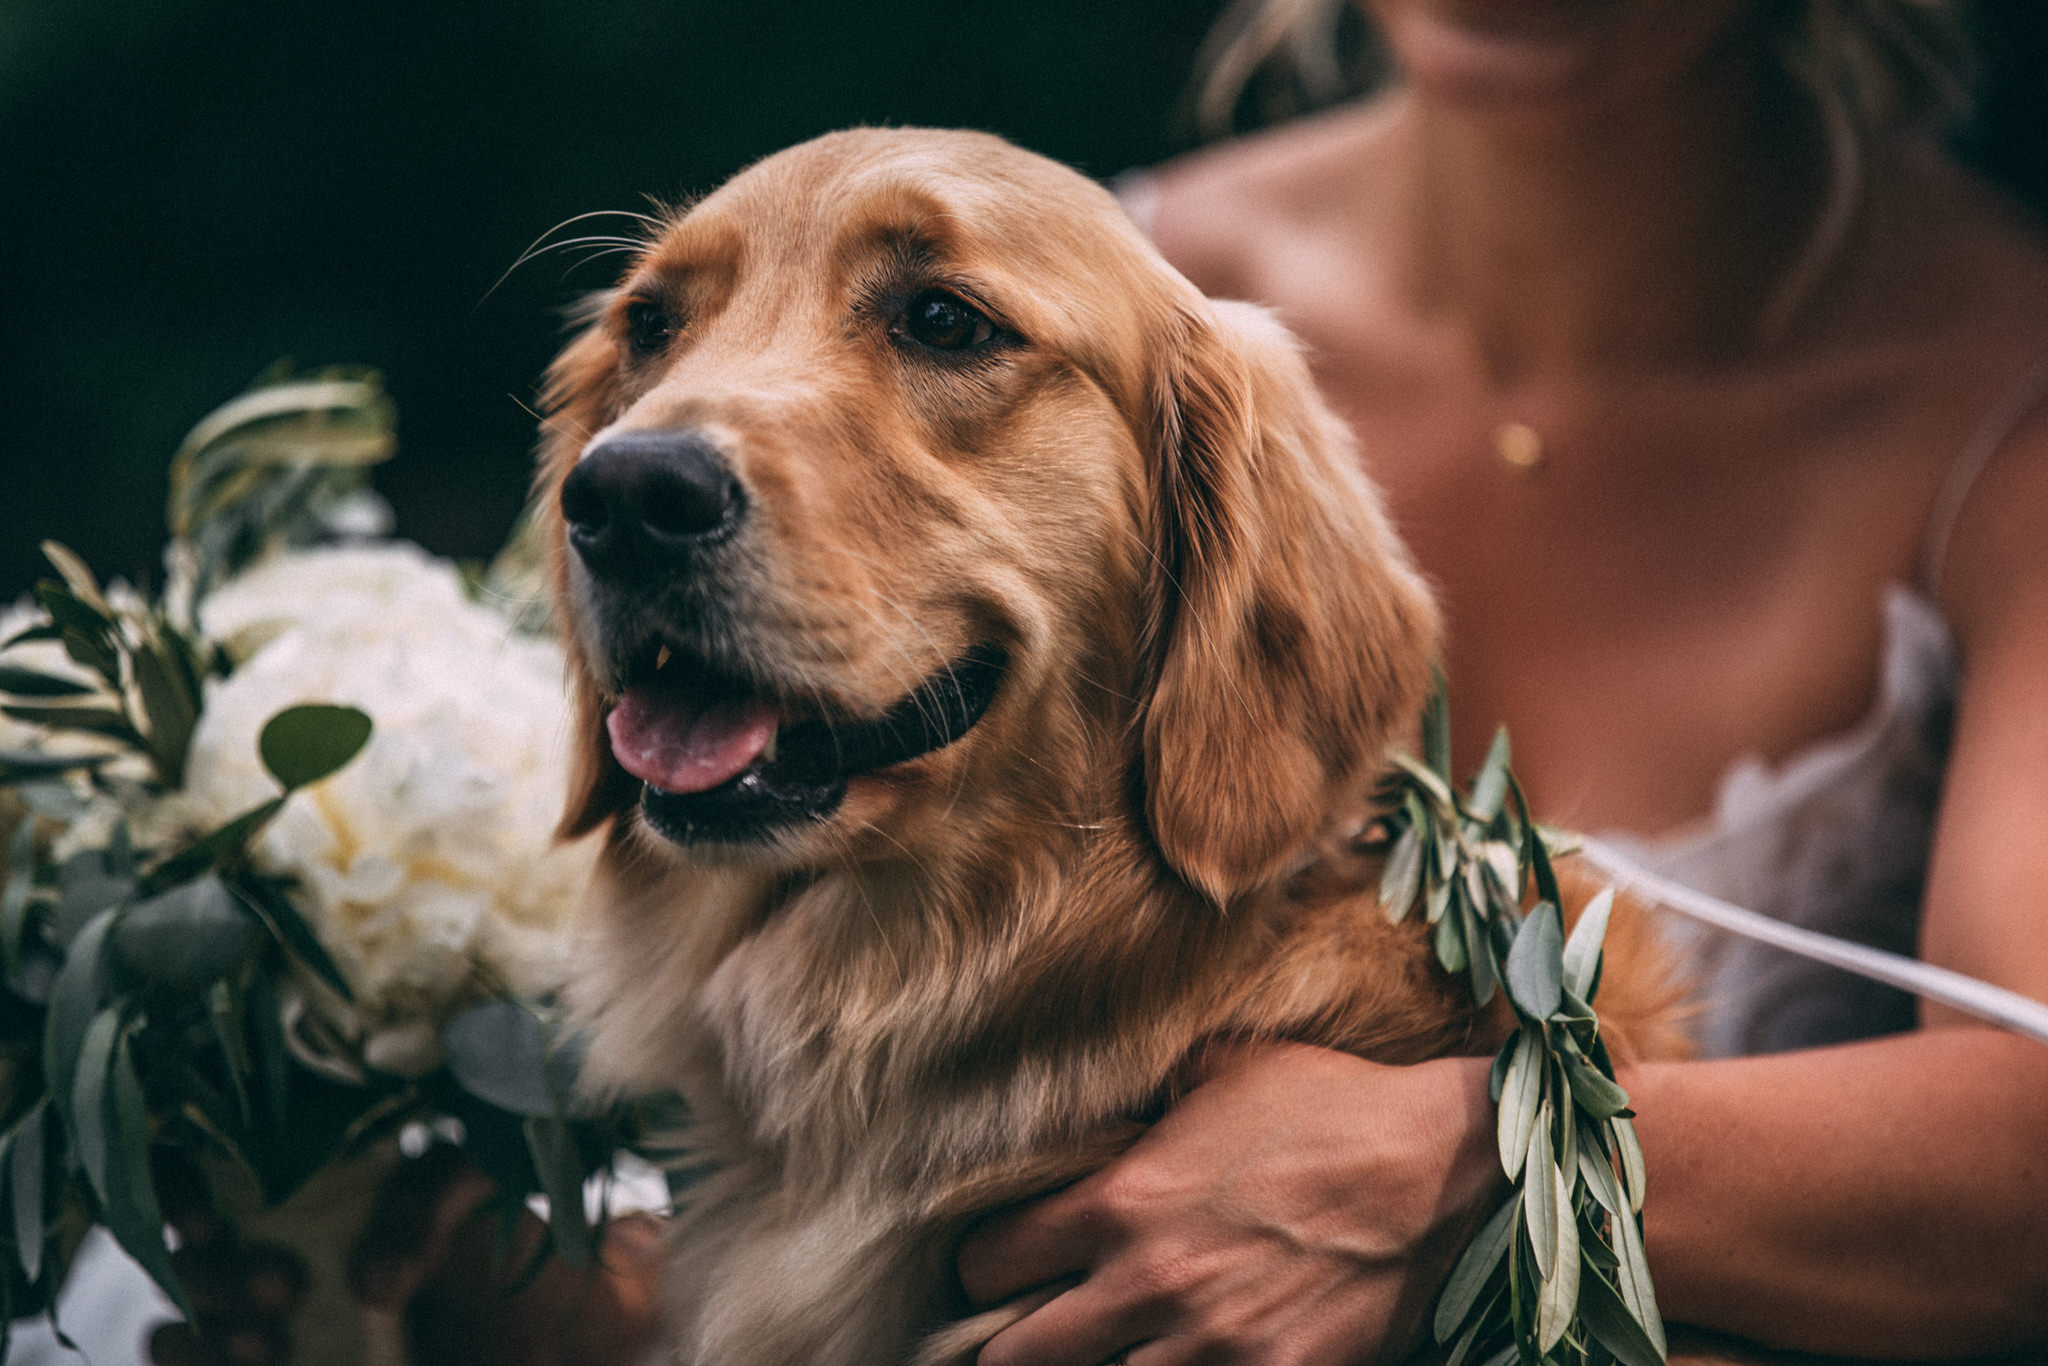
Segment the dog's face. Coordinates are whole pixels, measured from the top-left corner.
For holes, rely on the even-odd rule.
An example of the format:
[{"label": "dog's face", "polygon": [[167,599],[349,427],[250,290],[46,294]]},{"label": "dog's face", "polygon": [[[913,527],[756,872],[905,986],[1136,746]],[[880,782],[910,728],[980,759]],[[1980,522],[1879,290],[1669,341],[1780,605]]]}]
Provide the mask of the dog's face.
[{"label": "dog's face", "polygon": [[578,666],[587,755],[565,826],[582,830],[627,807],[642,828],[703,856],[812,867],[898,850],[915,859],[954,814],[1020,801],[1058,809],[1108,763],[1128,763],[1160,850],[1189,881],[1220,897],[1273,872],[1417,704],[1432,640],[1431,612],[1285,339],[1259,316],[1223,317],[1159,260],[1108,195],[1081,177],[984,135],[862,130],[816,140],[756,165],[664,228],[551,372],[542,502],[559,517],[562,600]]}]

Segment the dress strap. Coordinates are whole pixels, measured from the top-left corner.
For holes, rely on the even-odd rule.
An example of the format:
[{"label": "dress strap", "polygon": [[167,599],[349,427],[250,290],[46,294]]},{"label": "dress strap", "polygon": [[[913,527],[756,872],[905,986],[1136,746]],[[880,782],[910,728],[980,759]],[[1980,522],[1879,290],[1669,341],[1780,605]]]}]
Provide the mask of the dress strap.
[{"label": "dress strap", "polygon": [[1919,576],[1920,587],[1931,597],[1937,594],[1949,546],[1960,516],[1981,475],[2018,427],[2048,396],[2048,357],[2043,357],[2000,396],[1959,451],[1933,503],[1922,536]]}]

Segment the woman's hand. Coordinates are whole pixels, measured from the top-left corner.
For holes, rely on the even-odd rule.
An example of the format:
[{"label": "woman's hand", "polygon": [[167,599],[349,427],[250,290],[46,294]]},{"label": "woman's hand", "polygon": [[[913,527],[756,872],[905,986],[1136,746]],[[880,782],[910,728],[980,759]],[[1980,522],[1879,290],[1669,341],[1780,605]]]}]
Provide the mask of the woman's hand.
[{"label": "woman's hand", "polygon": [[1364,1364],[1401,1359],[1420,1342],[1437,1288],[1504,1183],[1494,1153],[1494,1110],[1486,1094],[1486,1060],[1457,1058],[1395,1068],[1304,1045],[1259,1045],[1215,1049],[1203,1065],[1202,1083],[1127,1153],[1083,1182],[990,1220],[969,1234],[959,1253],[960,1282],[976,1305],[989,1306],[1036,1287],[1073,1280],[1070,1288],[990,1341],[980,1366],[1094,1366],[1120,1358],[1132,1366],[1173,1366],[1181,1362]]}]

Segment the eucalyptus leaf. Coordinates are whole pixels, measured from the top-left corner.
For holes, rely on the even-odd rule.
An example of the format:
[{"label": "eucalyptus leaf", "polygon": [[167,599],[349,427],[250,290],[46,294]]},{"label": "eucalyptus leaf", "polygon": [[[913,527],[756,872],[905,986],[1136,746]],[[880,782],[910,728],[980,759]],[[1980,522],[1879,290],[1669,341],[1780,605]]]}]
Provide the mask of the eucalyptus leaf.
[{"label": "eucalyptus leaf", "polygon": [[1563,980],[1565,990],[1584,1001],[1592,1000],[1605,938],[1615,901],[1615,890],[1609,886],[1586,902],[1574,927],[1563,954]]},{"label": "eucalyptus leaf", "polygon": [[1579,1296],[1581,1263],[1577,1220],[1572,1211],[1570,1188],[1563,1171],[1551,1164],[1546,1171],[1533,1175],[1532,1184],[1540,1184],[1546,1174],[1552,1189],[1552,1197],[1560,1213],[1555,1226],[1556,1241],[1551,1251],[1552,1267],[1545,1276],[1538,1296],[1536,1334],[1538,1351],[1547,1353],[1560,1341],[1573,1320]]},{"label": "eucalyptus leaf", "polygon": [[354,988],[281,885],[267,880],[247,879],[238,882],[234,888],[243,905],[253,911],[290,955],[311,970],[345,1001],[354,1002]]},{"label": "eucalyptus leaf", "polygon": [[64,1115],[75,1155],[103,1209],[110,1208],[108,1173],[109,1156],[107,1090],[111,1064],[122,1024],[119,1008],[110,1007],[93,1016],[80,1047],[72,1083],[69,1108]]},{"label": "eucalyptus leaf", "polygon": [[290,1072],[278,1001],[270,973],[257,971],[251,979],[246,993],[242,1015],[252,1039],[251,1055],[254,1065],[251,1076],[262,1096],[264,1109],[274,1131],[280,1134],[286,1130],[289,1110]]},{"label": "eucalyptus leaf", "polygon": [[526,1116],[560,1115],[564,1111],[565,1080],[551,1060],[548,1028],[532,1011],[511,1000],[496,1000],[474,1006],[451,1019],[442,1036],[448,1067],[457,1082],[472,1095],[511,1113]]},{"label": "eucalyptus leaf", "polygon": [[1450,882],[1436,879],[1432,876],[1425,899],[1425,923],[1435,925],[1442,921],[1451,904],[1452,886]]},{"label": "eucalyptus leaf", "polygon": [[44,1074],[47,1093],[57,1098],[70,1096],[78,1055],[88,1028],[99,1008],[106,976],[106,941],[116,912],[107,909],[82,928],[72,942],[51,989],[44,1031]]},{"label": "eucalyptus leaf", "polygon": [[1551,1133],[1552,1111],[1547,1100],[1539,1106],[1529,1146],[1523,1183],[1525,1224],[1540,1278],[1547,1282],[1555,1272],[1554,1257],[1560,1236],[1558,1225],[1570,1215],[1561,1214]]},{"label": "eucalyptus leaf", "polygon": [[98,691],[93,686],[23,667],[0,664],[0,691],[15,696],[49,698],[89,696]]},{"label": "eucalyptus leaf", "polygon": [[310,704],[284,709],[266,723],[259,738],[259,753],[266,768],[288,792],[318,782],[343,767],[360,752],[372,732],[370,716],[355,707],[320,704]]},{"label": "eucalyptus leaf", "polygon": [[136,891],[135,879],[109,873],[101,850],[87,850],[72,857],[59,869],[59,892],[52,927],[60,945],[68,945],[86,923],[105,910],[121,905],[133,897]]},{"label": "eucalyptus leaf", "polygon": [[1379,891],[1381,902],[1390,920],[1399,924],[1412,909],[1421,887],[1422,869],[1422,840],[1418,828],[1411,823],[1396,840],[1383,869]]},{"label": "eucalyptus leaf", "polygon": [[1521,1036],[1519,1031],[1505,1040],[1493,1059],[1489,1075],[1489,1098],[1497,1107],[1500,1103],[1510,1064],[1520,1043]]},{"label": "eucalyptus leaf", "polygon": [[45,1122],[47,1099],[38,1102],[15,1128],[8,1148],[6,1176],[12,1215],[11,1225],[16,1254],[25,1280],[32,1284],[40,1277],[46,1228],[44,1218],[45,1180]]},{"label": "eucalyptus leaf", "polygon": [[535,1168],[550,1204],[549,1229],[558,1252],[573,1269],[590,1265],[594,1250],[592,1233],[584,1215],[583,1198],[585,1171],[569,1123],[555,1116],[530,1116],[523,1123]]},{"label": "eucalyptus leaf", "polygon": [[115,966],[132,982],[181,995],[198,994],[248,956],[261,937],[262,926],[215,874],[211,874],[128,908],[113,927],[111,942]]},{"label": "eucalyptus leaf", "polygon": [[1397,753],[1391,756],[1392,762],[1402,771],[1412,778],[1432,801],[1436,809],[1447,811],[1454,807],[1454,798],[1446,781],[1425,764],[1408,755]]},{"label": "eucalyptus leaf", "polygon": [[1484,824],[1491,822],[1500,811],[1506,796],[1510,748],[1508,731],[1504,726],[1497,729],[1479,774],[1474,779],[1466,805],[1474,819]]},{"label": "eucalyptus leaf", "polygon": [[111,1067],[111,1145],[113,1149],[109,1173],[108,1226],[118,1242],[138,1262],[189,1321],[196,1318],[176,1275],[162,1234],[165,1222],[154,1187],[150,1162],[151,1128],[146,1099],[132,1055],[132,1033],[125,1033]]},{"label": "eucalyptus leaf", "polygon": [[1522,1197],[1518,1193],[1502,1204],[1474,1236],[1446,1281],[1439,1297],[1433,1324],[1436,1342],[1447,1342],[1466,1319],[1507,1255],[1521,1212]]},{"label": "eucalyptus leaf", "polygon": [[241,1128],[253,1123],[248,1081],[253,1067],[241,1015],[242,1007],[240,994],[233,982],[225,979],[213,983],[207,993],[208,1020],[220,1050],[239,1113]]},{"label": "eucalyptus leaf", "polygon": [[154,895],[227,863],[241,854],[250,838],[282,810],[285,799],[281,797],[269,800],[237,817],[157,864],[142,881],[141,890],[145,895]]},{"label": "eucalyptus leaf", "polygon": [[1518,1031],[1514,1054],[1508,1066],[1497,1118],[1499,1148],[1505,1174],[1511,1180],[1520,1176],[1539,1116],[1544,1065],[1540,1026],[1525,1023]]},{"label": "eucalyptus leaf", "polygon": [[1546,1019],[1557,1009],[1561,999],[1563,935],[1561,918],[1555,903],[1540,902],[1518,929],[1506,962],[1504,975],[1511,1000],[1527,1015],[1538,1020]]}]

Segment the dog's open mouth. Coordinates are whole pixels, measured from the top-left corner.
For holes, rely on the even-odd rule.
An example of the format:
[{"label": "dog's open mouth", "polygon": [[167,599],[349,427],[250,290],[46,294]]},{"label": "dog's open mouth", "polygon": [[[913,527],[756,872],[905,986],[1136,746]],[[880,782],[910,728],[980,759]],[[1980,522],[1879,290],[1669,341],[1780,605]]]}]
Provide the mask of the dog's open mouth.
[{"label": "dog's open mouth", "polygon": [[805,712],[702,664],[659,649],[635,672],[606,721],[613,753],[625,771],[645,784],[642,813],[655,831],[679,843],[753,841],[786,826],[821,819],[838,807],[852,778],[917,758],[955,742],[975,725],[992,703],[1007,660],[1002,649],[978,646],[932,676],[875,720],[857,721]]}]

